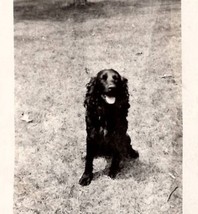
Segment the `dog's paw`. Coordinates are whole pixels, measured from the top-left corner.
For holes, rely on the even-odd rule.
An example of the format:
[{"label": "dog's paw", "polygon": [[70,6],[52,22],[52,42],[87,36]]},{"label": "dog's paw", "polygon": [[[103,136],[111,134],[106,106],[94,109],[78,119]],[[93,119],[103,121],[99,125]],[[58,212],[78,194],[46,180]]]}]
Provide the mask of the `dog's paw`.
[{"label": "dog's paw", "polygon": [[92,174],[88,174],[84,173],[80,179],[79,182],[80,185],[85,186],[89,185],[90,184],[92,179],[93,179],[93,174],[91,173]]},{"label": "dog's paw", "polygon": [[139,158],[139,154],[136,150],[132,150],[130,153],[130,158],[136,159]]},{"label": "dog's paw", "polygon": [[117,171],[111,170],[110,170],[108,174],[110,178],[115,179],[116,175],[117,175]]}]

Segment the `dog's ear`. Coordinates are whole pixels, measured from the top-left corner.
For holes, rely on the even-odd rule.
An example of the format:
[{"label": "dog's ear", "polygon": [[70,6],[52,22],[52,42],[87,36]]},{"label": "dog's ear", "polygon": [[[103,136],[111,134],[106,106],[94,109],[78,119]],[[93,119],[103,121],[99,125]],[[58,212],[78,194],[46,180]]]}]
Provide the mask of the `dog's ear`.
[{"label": "dog's ear", "polygon": [[128,79],[122,76],[121,79],[121,80],[123,84],[127,84],[128,83]]},{"label": "dog's ear", "polygon": [[128,94],[128,79],[124,77],[121,77],[121,87],[124,94]]},{"label": "dog's ear", "polygon": [[125,116],[127,116],[128,112],[128,108],[130,107],[129,100],[128,84],[128,79],[124,78],[126,77],[121,77],[121,87],[120,94],[121,92],[120,96],[122,97],[121,103],[123,104],[121,105],[124,110],[123,109],[123,114],[125,111]]},{"label": "dog's ear", "polygon": [[86,86],[87,88],[87,94],[93,94],[96,89],[97,82],[97,78],[95,77],[91,77],[90,81],[88,82]]},{"label": "dog's ear", "polygon": [[97,92],[97,79],[96,77],[92,77],[89,82],[88,82],[86,86],[87,88],[86,96],[85,97],[84,105],[87,109],[88,105],[89,107],[93,106],[94,101],[96,98],[95,99]]}]

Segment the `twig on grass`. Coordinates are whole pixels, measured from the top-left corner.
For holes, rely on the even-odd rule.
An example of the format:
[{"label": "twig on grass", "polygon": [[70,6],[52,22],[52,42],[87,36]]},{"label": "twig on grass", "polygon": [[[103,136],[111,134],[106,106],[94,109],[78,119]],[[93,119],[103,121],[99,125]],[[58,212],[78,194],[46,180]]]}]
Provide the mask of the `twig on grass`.
[{"label": "twig on grass", "polygon": [[88,68],[85,67],[85,70],[86,74],[89,74]]},{"label": "twig on grass", "polygon": [[179,186],[175,187],[174,189],[170,194],[167,200],[167,203],[169,201],[172,195],[176,190],[178,187]]},{"label": "twig on grass", "polygon": [[174,180],[175,178],[175,176],[173,174],[169,173],[168,173]]},{"label": "twig on grass", "polygon": [[138,56],[143,54],[143,52],[139,52],[135,54],[138,55]]},{"label": "twig on grass", "polygon": [[163,79],[168,78],[174,78],[172,77],[174,76],[165,74],[160,78],[165,78]]}]

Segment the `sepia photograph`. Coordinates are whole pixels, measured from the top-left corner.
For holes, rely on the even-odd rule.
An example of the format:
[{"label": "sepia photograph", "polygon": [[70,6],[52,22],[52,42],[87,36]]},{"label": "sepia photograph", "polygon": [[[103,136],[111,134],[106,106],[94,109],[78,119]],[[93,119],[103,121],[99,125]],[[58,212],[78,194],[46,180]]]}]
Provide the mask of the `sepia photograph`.
[{"label": "sepia photograph", "polygon": [[182,67],[181,0],[13,0],[14,68],[14,120],[15,132],[13,214],[98,214],[102,213],[111,214],[182,214],[183,192],[182,174],[183,160],[183,122],[182,99]]}]

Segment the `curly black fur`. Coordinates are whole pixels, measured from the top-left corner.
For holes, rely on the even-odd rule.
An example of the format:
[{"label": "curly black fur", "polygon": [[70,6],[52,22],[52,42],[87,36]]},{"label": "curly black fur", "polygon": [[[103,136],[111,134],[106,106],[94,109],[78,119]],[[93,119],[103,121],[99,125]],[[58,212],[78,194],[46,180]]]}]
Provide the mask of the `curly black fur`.
[{"label": "curly black fur", "polygon": [[128,113],[128,110],[130,106],[129,101],[129,96],[127,82],[128,82],[126,78],[120,76],[118,72],[112,69],[106,69],[99,72],[96,77],[91,78],[90,82],[87,85],[87,90],[86,97],[84,103],[86,110],[86,120],[87,142],[87,154],[86,159],[85,170],[79,182],[82,185],[89,185],[93,177],[93,161],[94,157],[101,156],[108,156],[112,157],[112,162],[109,173],[109,176],[113,178],[115,177],[119,169],[119,163],[122,158],[125,157],[137,158],[139,156],[137,151],[133,150],[130,144],[131,140],[127,133],[128,125],[127,117]]}]

